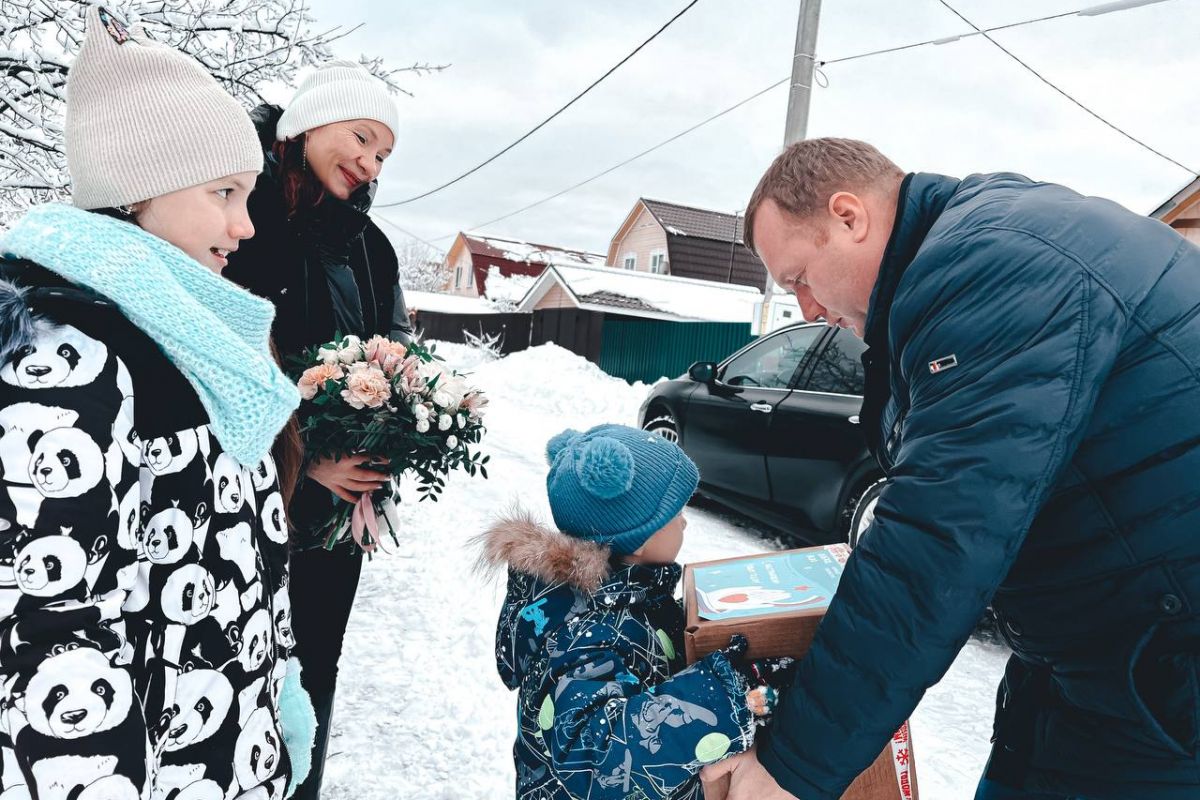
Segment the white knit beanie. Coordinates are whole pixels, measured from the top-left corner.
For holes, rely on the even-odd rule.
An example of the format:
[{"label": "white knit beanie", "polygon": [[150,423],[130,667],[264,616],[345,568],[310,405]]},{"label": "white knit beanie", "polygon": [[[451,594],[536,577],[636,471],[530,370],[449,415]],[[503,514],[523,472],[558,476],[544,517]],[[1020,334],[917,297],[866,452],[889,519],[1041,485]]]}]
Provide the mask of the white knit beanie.
[{"label": "white knit beanie", "polygon": [[383,82],[372,75],[361,65],[350,61],[338,60],[319,67],[305,78],[277,123],[276,138],[280,141],[294,138],[302,133],[327,124],[358,119],[374,120],[388,127],[398,142],[399,136],[398,108]]},{"label": "white knit beanie", "polygon": [[140,28],[128,29],[118,17],[99,6],[88,8],[85,40],[67,78],[65,147],[75,206],[86,209],[123,206],[242,172],[260,172],[263,165],[263,151],[248,113],[192,58],[149,38]]}]

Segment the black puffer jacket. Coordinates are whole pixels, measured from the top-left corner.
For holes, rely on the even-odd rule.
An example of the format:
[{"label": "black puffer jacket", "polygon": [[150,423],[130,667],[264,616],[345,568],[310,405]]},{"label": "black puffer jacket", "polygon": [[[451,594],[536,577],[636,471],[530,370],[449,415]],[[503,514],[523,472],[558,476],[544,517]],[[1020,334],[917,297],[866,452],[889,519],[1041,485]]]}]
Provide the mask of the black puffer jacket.
[{"label": "black puffer jacket", "polygon": [[[366,186],[345,203],[332,198],[289,219],[284,205],[277,163],[271,151],[281,108],[262,105],[251,114],[266,153],[266,165],[249,200],[249,210],[256,234],[231,255],[223,275],[274,303],[277,311],[273,331],[275,342],[285,362],[305,349],[351,332],[364,338],[379,334],[406,342],[413,334],[398,277],[398,261],[392,244],[367,215],[375,185]],[[291,503],[290,514],[302,547],[317,544],[326,532],[319,527],[331,515],[335,498],[326,488],[304,478]],[[347,268],[358,288],[358,308],[347,308],[331,290],[329,275],[338,273],[345,280]],[[351,317],[361,320],[358,330],[347,330],[337,322]]]}]

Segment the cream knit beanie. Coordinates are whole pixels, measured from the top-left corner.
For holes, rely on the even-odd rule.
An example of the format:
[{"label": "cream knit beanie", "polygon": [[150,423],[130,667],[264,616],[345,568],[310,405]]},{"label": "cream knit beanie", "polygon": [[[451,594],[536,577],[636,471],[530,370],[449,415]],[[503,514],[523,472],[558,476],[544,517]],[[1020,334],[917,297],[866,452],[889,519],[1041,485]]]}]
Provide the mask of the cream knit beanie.
[{"label": "cream knit beanie", "polygon": [[277,124],[276,138],[280,141],[294,138],[302,133],[327,124],[358,119],[374,120],[388,127],[398,142],[399,136],[398,110],[385,85],[359,64],[349,61],[331,61],[309,74],[301,84]]},{"label": "cream knit beanie", "polygon": [[154,41],[138,28],[128,29],[118,17],[99,6],[88,7],[85,40],[67,78],[65,147],[75,206],[84,209],[124,206],[241,172],[259,172],[263,165],[263,151],[248,113],[193,58]]}]

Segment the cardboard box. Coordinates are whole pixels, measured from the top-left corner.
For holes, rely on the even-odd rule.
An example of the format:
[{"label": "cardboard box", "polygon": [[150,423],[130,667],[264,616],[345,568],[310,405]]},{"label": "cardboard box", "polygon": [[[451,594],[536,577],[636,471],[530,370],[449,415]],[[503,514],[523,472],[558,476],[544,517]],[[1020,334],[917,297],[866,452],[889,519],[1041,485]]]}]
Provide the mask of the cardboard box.
[{"label": "cardboard box", "polygon": [[[832,545],[690,564],[684,568],[683,594],[687,620],[685,635],[686,656],[689,664],[727,645],[732,634],[740,631],[750,642],[748,658],[791,656],[800,658],[806,653],[836,588],[850,551],[846,545]],[[909,725],[905,723],[876,761],[855,780],[843,795],[841,800],[919,800]],[[706,798],[720,797],[720,790],[706,786]]]}]

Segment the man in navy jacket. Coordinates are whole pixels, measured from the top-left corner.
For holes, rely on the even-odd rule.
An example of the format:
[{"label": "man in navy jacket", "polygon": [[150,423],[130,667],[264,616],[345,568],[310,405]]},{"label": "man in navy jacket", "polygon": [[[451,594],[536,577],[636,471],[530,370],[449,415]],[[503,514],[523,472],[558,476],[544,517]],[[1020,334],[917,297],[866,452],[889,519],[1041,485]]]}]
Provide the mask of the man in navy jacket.
[{"label": "man in navy jacket", "polygon": [[1168,227],[1113,204],[1008,173],[963,178],[904,172],[867,143],[818,138],[792,145],[767,169],[746,210],[748,239],[778,283],[796,294],[805,317],[852,329],[866,341],[867,390],[861,417],[868,442],[889,477],[871,526],[848,563],[839,590],[766,740],[753,752],[708,768],[707,779],[732,771],[731,800],[833,800],[874,759],[931,686],[941,679],[990,602],[1014,654],[999,689],[993,750],[977,798],[1172,800],[1200,797],[1200,250]]}]

